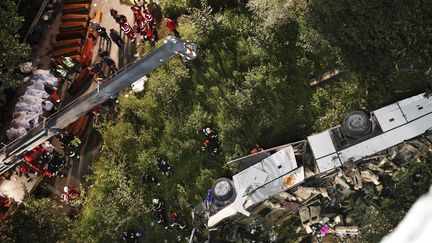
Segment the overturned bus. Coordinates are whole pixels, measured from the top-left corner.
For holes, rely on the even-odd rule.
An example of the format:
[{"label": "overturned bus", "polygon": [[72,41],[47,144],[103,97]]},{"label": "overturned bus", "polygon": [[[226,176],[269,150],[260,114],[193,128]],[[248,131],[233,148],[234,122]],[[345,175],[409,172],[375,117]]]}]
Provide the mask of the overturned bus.
[{"label": "overturned bus", "polygon": [[289,203],[289,192],[312,181],[316,181],[338,171],[340,168],[366,160],[378,154],[384,154],[392,149],[408,140],[423,137],[432,144],[429,132],[432,130],[432,99],[426,98],[423,93],[397,102],[373,111],[368,116],[365,112],[356,111],[347,115],[343,124],[310,136],[303,140],[269,149],[228,162],[237,173],[231,178],[220,178],[214,182],[212,190],[214,201],[209,205],[201,204],[196,207],[192,213],[193,220],[196,227],[205,227],[209,229],[210,233],[218,231],[227,231],[223,240],[237,242],[236,236],[243,230],[256,222],[269,226],[284,221],[292,210]]}]

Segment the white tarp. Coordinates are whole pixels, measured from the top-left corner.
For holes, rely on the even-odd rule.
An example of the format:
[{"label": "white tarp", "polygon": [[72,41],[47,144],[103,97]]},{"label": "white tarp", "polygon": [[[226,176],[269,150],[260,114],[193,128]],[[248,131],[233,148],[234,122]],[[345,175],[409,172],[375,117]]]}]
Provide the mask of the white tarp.
[{"label": "white tarp", "polygon": [[47,70],[38,69],[33,72],[33,76],[31,78],[31,85],[28,86],[24,95],[19,98],[15,106],[13,115],[13,119],[11,122],[11,128],[5,132],[9,140],[13,140],[26,134],[28,129],[30,129],[38,123],[39,115],[42,115],[43,111],[42,106],[42,102],[50,96],[45,90],[45,85],[49,85],[57,87],[58,83],[58,79]]},{"label": "white tarp", "polygon": [[430,233],[432,229],[432,207],[429,205],[432,205],[432,194],[430,190],[429,193],[421,197],[411,208],[408,213],[393,232],[386,236],[382,239],[381,243],[420,243],[431,242],[431,238]]}]

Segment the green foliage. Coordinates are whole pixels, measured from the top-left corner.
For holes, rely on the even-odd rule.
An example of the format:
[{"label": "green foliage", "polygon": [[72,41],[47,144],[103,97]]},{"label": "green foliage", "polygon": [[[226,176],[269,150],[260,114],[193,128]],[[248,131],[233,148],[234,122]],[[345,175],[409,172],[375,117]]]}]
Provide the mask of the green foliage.
[{"label": "green foliage", "polygon": [[315,122],[313,127],[315,131],[322,131],[342,123],[343,120],[348,113],[355,110],[361,109],[366,110],[365,103],[366,103],[363,97],[366,95],[360,87],[359,83],[355,81],[347,79],[343,79],[336,82],[329,83],[325,88],[319,87],[314,90],[311,101],[310,112],[314,113],[314,116],[319,118]]},{"label": "green foliage", "polygon": [[70,226],[70,220],[66,217],[62,206],[58,203],[48,198],[36,199],[29,195],[26,195],[23,201],[19,206],[15,215],[14,218],[6,221],[0,221],[0,242],[55,242],[67,239],[68,229]]},{"label": "green foliage", "polygon": [[178,17],[183,14],[187,13],[188,3],[189,0],[161,0],[160,3],[164,16],[168,17],[169,18],[174,18]]},{"label": "green foliage", "polygon": [[[387,88],[400,88],[401,73],[412,74],[411,78],[419,80],[409,87],[418,88],[418,81],[422,83],[420,90],[424,88],[428,78],[427,71],[431,66],[431,58],[429,54],[432,50],[432,45],[427,40],[432,37],[430,30],[432,23],[430,18],[423,17],[431,15],[431,1],[420,0],[409,2],[379,1],[380,2],[358,1],[354,2],[342,0],[332,2],[317,0],[307,2],[305,10],[305,19],[309,26],[319,32],[331,45],[339,50],[340,57],[345,67],[359,74],[363,74],[365,79],[372,77],[380,79],[380,83],[374,84],[371,89],[386,81]],[[402,87],[410,86],[406,82]]]},{"label": "green foliage", "polygon": [[298,214],[294,215],[288,219],[283,223],[275,226],[274,230],[273,230],[277,237],[279,241],[278,242],[292,243],[301,241],[302,233],[295,233],[298,232],[298,228],[301,227],[301,223]]},{"label": "green foliage", "polygon": [[[250,0],[248,4],[249,9],[243,8],[243,0],[230,5],[222,1],[214,3],[201,2],[200,9],[196,1],[160,1],[165,14],[171,17],[185,11],[187,7],[195,7],[191,12],[191,23],[181,24],[180,33],[198,45],[198,58],[190,63],[184,63],[178,58],[174,58],[151,74],[144,92],[137,94],[120,95],[120,114],[112,121],[106,121],[100,128],[104,141],[104,155],[94,164],[89,180],[93,185],[89,192],[83,211],[73,231],[78,241],[112,241],[121,231],[140,225],[150,232],[149,239],[160,242],[164,239],[170,241],[182,232],[166,231],[158,225],[150,227],[149,205],[152,198],[158,197],[167,202],[167,212],[177,212],[191,227],[190,210],[203,198],[214,179],[232,174],[225,161],[245,155],[258,143],[266,148],[303,138],[313,130],[320,131],[340,123],[347,113],[354,110],[374,109],[392,100],[397,96],[388,89],[388,85],[398,85],[392,90],[400,90],[403,94],[414,85],[408,80],[418,74],[416,85],[421,86],[424,73],[395,67],[399,56],[394,55],[400,46],[394,45],[392,51],[382,50],[385,56],[375,55],[370,65],[366,61],[371,42],[361,35],[373,23],[355,15],[347,30],[343,24],[347,15],[335,16],[346,7],[352,15],[356,13],[355,8],[363,7],[360,12],[370,16],[364,3],[346,3],[341,0],[330,4],[334,11],[320,1],[258,1]],[[222,152],[214,156],[200,150],[205,137],[200,133],[203,126],[210,126],[218,131]],[[347,70],[351,73],[343,79],[329,81],[312,90],[308,85],[308,79],[335,68]],[[165,159],[173,167],[173,174],[170,178],[158,172],[156,164],[159,159]],[[141,185],[140,178],[145,173],[152,174],[160,181],[160,185]],[[387,25],[379,21],[371,29],[375,31]],[[350,45],[348,36],[355,35],[356,40]],[[378,63],[382,66],[369,70],[369,66]],[[321,16],[325,21],[321,24],[314,15]],[[336,30],[328,28],[328,24],[336,24]],[[373,72],[381,67],[387,71]],[[324,9],[323,13],[315,13],[320,8]],[[382,39],[377,48],[383,48]],[[212,8],[213,4],[219,4],[219,8]],[[355,25],[359,17],[363,22]],[[380,10],[369,10],[375,14]]]},{"label": "green foliage", "polygon": [[17,16],[17,7],[15,1],[11,0],[5,0],[0,2],[0,15],[6,21],[0,21],[0,37],[1,35],[0,44],[0,105],[4,105],[5,102],[3,92],[9,88],[14,88],[20,85],[22,81],[18,79],[14,73],[19,63],[20,63],[27,59],[30,52],[30,47],[26,44],[19,43],[19,37],[17,33],[21,26],[23,21],[22,17]]}]

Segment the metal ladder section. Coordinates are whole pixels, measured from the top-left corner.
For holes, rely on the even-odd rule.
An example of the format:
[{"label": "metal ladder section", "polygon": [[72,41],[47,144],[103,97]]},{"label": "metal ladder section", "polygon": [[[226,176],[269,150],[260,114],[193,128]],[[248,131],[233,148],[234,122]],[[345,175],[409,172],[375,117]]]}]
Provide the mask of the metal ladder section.
[{"label": "metal ladder section", "polygon": [[129,65],[114,76],[107,82],[99,86],[98,88],[79,97],[49,117],[45,119],[32,129],[27,132],[27,134],[4,146],[0,151],[0,175],[12,168],[21,161],[22,156],[26,151],[30,150],[53,136],[59,131],[90,111],[97,105],[101,104],[110,98],[114,98],[117,94],[130,85],[168,61],[171,57],[177,54],[181,56],[184,60],[193,60],[196,56],[195,45],[187,41],[178,39],[172,36],[169,36],[164,39],[164,44],[157,48],[141,59]]}]

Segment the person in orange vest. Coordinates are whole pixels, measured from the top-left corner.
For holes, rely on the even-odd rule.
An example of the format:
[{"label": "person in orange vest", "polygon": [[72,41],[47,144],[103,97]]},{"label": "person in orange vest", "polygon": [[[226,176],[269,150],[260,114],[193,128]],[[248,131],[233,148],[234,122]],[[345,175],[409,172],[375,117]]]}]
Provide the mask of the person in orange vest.
[{"label": "person in orange vest", "polygon": [[180,33],[176,30],[176,26],[174,21],[173,20],[168,18],[164,18],[164,22],[165,21],[168,28],[173,32],[176,37],[180,38]]}]

